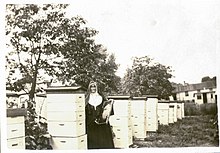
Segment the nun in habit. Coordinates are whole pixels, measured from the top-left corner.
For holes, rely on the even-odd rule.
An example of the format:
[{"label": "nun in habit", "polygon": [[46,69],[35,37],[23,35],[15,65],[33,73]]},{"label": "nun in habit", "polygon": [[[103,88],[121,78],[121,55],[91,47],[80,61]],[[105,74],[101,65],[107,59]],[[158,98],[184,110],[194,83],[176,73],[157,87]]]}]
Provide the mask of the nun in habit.
[{"label": "nun in habit", "polygon": [[[88,92],[86,96],[86,104],[85,108],[86,114],[86,125],[87,139],[88,149],[113,149],[114,147],[112,130],[110,125],[108,121],[103,121],[103,114],[104,104],[107,99],[103,96],[101,96],[98,92],[98,90],[96,82],[91,81],[88,87]],[[111,107],[111,110],[110,115],[113,115],[113,110]]]}]

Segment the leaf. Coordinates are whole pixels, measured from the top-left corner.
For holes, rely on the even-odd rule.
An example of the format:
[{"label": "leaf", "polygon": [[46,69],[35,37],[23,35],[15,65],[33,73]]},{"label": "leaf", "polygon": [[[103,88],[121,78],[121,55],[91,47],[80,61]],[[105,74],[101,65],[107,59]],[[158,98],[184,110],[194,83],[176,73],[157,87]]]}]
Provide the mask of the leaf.
[{"label": "leaf", "polygon": [[48,138],[48,139],[52,137],[51,136],[50,134],[44,134],[43,137]]},{"label": "leaf", "polygon": [[155,94],[159,96],[159,98],[164,98],[166,99],[171,94],[173,89],[171,84],[168,80],[173,76],[169,73],[169,69],[165,66],[158,63],[156,64],[152,63],[152,59],[146,56],[142,57],[139,57],[141,58],[136,57],[133,59],[133,63],[132,68],[127,70],[127,73],[123,79],[123,93],[125,93],[129,92],[133,95],[138,96],[150,94]]}]

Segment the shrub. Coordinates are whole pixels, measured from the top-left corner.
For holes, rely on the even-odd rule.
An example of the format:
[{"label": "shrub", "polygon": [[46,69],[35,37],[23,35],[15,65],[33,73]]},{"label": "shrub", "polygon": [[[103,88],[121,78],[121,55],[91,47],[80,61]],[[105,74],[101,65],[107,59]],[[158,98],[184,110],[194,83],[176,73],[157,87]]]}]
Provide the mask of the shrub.
[{"label": "shrub", "polygon": [[201,114],[199,110],[199,105],[197,105],[194,103],[185,103],[184,106],[184,110],[185,116],[191,116],[200,115]]},{"label": "shrub", "polygon": [[191,103],[185,103],[184,107],[184,111],[186,112],[184,112],[186,116],[204,115],[216,115],[217,113],[217,104],[215,103],[200,104],[199,106],[199,104]]},{"label": "shrub", "polygon": [[217,113],[217,104],[215,103],[208,103],[206,104],[201,104],[200,106],[200,110],[202,115],[216,115]]},{"label": "shrub", "polygon": [[30,101],[28,101],[27,115],[25,121],[25,139],[26,149],[35,150],[43,150],[52,149],[49,142],[49,134],[47,131],[47,124],[46,122],[38,121],[37,119],[37,115],[33,106],[34,106],[34,102]]}]

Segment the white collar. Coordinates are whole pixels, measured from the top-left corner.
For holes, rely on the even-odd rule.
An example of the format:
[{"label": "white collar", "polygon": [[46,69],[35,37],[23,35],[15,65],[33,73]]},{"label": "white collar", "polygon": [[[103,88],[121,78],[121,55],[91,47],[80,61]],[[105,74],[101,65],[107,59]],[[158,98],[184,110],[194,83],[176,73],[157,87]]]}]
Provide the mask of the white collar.
[{"label": "white collar", "polygon": [[95,94],[90,94],[88,103],[95,107],[96,110],[96,107],[102,103],[102,97],[97,93],[93,93]]}]

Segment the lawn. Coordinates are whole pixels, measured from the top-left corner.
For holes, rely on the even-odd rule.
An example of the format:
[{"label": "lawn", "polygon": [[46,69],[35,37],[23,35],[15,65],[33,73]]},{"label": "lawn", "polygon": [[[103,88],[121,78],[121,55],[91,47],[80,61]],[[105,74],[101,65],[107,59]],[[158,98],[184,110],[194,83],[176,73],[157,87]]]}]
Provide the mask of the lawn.
[{"label": "lawn", "polygon": [[142,148],[147,147],[218,147],[219,145],[218,128],[218,124],[214,124],[215,121],[213,116],[193,116],[189,117],[186,117],[183,119],[173,124],[167,125],[169,126],[159,125],[159,127],[157,133],[155,133],[147,134],[147,136],[145,140],[134,140],[134,145],[133,143],[132,147]]}]

